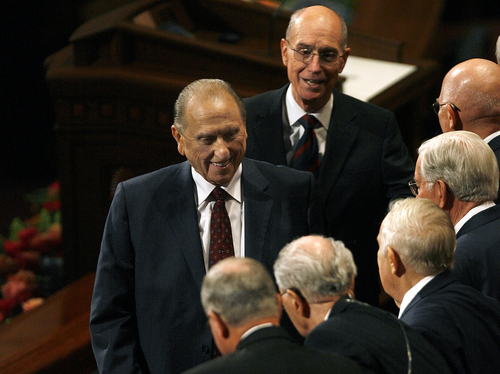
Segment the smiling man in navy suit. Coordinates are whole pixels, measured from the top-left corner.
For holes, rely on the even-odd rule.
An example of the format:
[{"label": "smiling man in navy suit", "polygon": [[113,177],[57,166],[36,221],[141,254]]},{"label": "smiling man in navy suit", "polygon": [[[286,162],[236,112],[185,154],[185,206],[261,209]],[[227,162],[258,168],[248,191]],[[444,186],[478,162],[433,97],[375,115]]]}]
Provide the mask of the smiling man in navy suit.
[{"label": "smiling man in navy suit", "polygon": [[314,170],[317,174],[321,199],[325,208],[324,215],[327,235],[343,241],[353,253],[359,272],[356,282],[356,298],[371,304],[378,304],[379,286],[376,258],[377,247],[376,238],[380,223],[386,213],[389,201],[394,198],[410,196],[406,183],[412,178],[414,164],[403,141],[394,114],[377,106],[366,103],[344,94],[333,88],[348,59],[351,50],[347,46],[347,28],[342,18],[329,8],[322,6],[311,6],[297,11],[292,15],[285,38],[281,40],[282,60],[287,69],[289,84],[277,90],[264,93],[244,100],[247,110],[247,156],[256,159],[279,165],[297,166],[294,156],[306,131],[301,119],[305,115],[316,123],[313,131],[318,150],[319,167]]},{"label": "smiling man in navy suit", "polygon": [[220,80],[199,80],[186,87],[180,94],[175,107],[176,114],[172,131],[180,153],[187,157],[187,161],[120,183],[113,199],[104,231],[91,308],[90,328],[94,353],[100,373],[152,373],[165,374],[182,372],[213,357],[213,341],[200,300],[200,291],[202,280],[211,263],[211,215],[215,202],[211,195],[214,189],[225,191],[226,201],[222,202],[229,217],[234,256],[255,258],[270,271],[281,247],[298,235],[322,231],[321,216],[318,212],[315,178],[312,174],[244,158],[246,145],[245,108],[240,99],[228,84]]}]

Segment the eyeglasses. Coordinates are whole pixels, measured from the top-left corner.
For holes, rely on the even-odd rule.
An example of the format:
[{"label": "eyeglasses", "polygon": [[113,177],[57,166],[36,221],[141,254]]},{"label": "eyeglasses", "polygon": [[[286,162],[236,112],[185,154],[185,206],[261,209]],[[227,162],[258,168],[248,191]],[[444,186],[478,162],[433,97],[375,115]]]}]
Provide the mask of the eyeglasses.
[{"label": "eyeglasses", "polygon": [[294,52],[293,55],[295,59],[302,62],[306,64],[310,64],[314,56],[317,55],[321,64],[329,66],[332,66],[338,63],[340,57],[342,57],[345,55],[339,55],[337,52],[330,50],[316,52],[315,53],[313,49],[306,47],[295,49],[291,46],[290,42],[287,39],[287,42],[291,50]]},{"label": "eyeglasses", "polygon": [[461,111],[456,105],[450,102],[446,102],[439,104],[438,98],[437,100],[436,98],[436,102],[432,104],[432,107],[434,111],[436,114],[437,116],[439,113],[440,107],[445,105],[449,105],[451,106],[453,110],[455,110],[459,112]]},{"label": "eyeglasses", "polygon": [[[413,195],[416,196],[419,194],[419,189],[420,187],[414,179],[413,179],[408,182],[408,185]],[[419,184],[434,183],[432,182],[424,181]]]}]

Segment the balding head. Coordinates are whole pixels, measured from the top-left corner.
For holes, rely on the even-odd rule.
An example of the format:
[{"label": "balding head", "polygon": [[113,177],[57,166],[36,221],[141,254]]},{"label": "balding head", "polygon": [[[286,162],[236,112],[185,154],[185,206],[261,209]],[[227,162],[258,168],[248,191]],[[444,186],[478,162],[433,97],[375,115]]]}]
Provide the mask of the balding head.
[{"label": "balding head", "polygon": [[439,120],[443,132],[455,130],[465,130],[474,132],[483,138],[500,129],[500,66],[491,61],[482,59],[472,59],[461,63],[452,68],[446,75],[443,81],[440,96],[438,100],[440,104],[447,103],[453,103],[460,111],[456,110],[449,105],[442,105],[439,112]]}]

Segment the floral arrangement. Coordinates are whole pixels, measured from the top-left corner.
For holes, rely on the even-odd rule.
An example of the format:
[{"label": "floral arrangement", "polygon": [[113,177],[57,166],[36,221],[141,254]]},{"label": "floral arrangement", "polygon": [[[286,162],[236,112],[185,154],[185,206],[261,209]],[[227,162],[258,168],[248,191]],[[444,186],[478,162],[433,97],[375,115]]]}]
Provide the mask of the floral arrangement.
[{"label": "floral arrangement", "polygon": [[60,288],[63,281],[63,265],[61,241],[61,220],[59,192],[61,187],[57,181],[47,187],[36,191],[25,197],[32,206],[33,216],[26,220],[17,217],[11,222],[8,237],[0,236],[0,324],[8,322],[12,317],[40,305],[46,297]]}]

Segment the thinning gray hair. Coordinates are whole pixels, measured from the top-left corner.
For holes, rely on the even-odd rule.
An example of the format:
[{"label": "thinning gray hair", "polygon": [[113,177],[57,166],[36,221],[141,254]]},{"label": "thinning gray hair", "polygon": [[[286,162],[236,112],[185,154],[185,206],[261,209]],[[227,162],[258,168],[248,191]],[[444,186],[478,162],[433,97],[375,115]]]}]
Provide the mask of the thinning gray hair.
[{"label": "thinning gray hair", "polygon": [[261,263],[250,258],[238,258],[232,257],[219,262],[209,270],[202,283],[201,300],[205,313],[212,311],[219,315],[225,322],[232,326],[239,326],[258,319],[273,317],[279,318],[280,314],[277,299],[277,290],[270,274]]},{"label": "thinning gray hair", "polygon": [[291,289],[298,289],[308,302],[317,302],[327,297],[332,297],[346,293],[352,285],[352,279],[356,276],[357,271],[352,254],[341,241],[319,236],[311,235],[309,240],[298,239],[286,245],[280,252],[274,266],[274,273],[278,285],[282,290]]},{"label": "thinning gray hair", "polygon": [[200,79],[191,83],[184,88],[179,95],[175,103],[174,110],[174,125],[180,133],[183,133],[188,125],[186,118],[188,105],[193,102],[201,102],[205,100],[210,100],[215,101],[225,99],[228,93],[235,101],[238,107],[243,123],[246,121],[246,109],[240,97],[234,90],[229,83],[219,79]]},{"label": "thinning gray hair", "polygon": [[[290,19],[289,23],[287,27],[285,36],[286,40],[290,41],[291,35],[297,19],[300,16],[306,11],[308,7],[304,7],[293,12]],[[344,50],[348,47],[348,31],[347,26],[344,19],[339,14],[332,10],[328,8],[330,10],[338,17],[341,25],[341,35],[342,39],[340,44],[342,45]]]},{"label": "thinning gray hair", "polygon": [[405,265],[417,273],[424,276],[431,275],[453,267],[456,237],[453,225],[447,213],[431,200],[423,198],[408,198],[396,201],[391,206],[390,211],[383,221],[380,236],[380,247],[384,254],[389,246],[396,251]]},{"label": "thinning gray hair", "polygon": [[499,172],[497,159],[490,146],[474,133],[466,131],[454,131],[439,135],[423,143],[419,148],[418,152],[421,158],[420,167],[420,172],[424,180],[434,184],[439,179],[446,183],[450,190],[459,200],[464,201],[481,203],[497,199],[499,184]]}]

